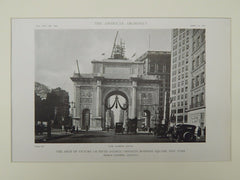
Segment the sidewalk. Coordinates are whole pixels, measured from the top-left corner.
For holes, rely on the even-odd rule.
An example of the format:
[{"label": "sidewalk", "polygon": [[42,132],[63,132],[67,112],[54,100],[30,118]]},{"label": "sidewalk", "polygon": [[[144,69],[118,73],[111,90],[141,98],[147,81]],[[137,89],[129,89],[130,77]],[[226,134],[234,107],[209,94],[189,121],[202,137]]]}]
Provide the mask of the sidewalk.
[{"label": "sidewalk", "polygon": [[72,133],[71,132],[67,132],[60,129],[52,129],[51,132],[51,137],[47,137],[47,132],[43,132],[43,134],[41,135],[37,134],[39,135],[35,135],[35,143],[45,142],[49,140],[54,139],[65,137],[72,135]]}]

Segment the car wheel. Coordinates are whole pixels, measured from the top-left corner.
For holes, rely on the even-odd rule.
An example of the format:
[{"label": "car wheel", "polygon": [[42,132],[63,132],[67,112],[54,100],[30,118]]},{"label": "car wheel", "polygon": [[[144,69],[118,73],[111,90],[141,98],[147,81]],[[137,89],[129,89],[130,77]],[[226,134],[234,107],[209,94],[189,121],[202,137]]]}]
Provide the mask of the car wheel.
[{"label": "car wheel", "polygon": [[187,132],[185,132],[183,136],[184,143],[185,142],[189,142],[193,141],[193,135],[191,133]]}]

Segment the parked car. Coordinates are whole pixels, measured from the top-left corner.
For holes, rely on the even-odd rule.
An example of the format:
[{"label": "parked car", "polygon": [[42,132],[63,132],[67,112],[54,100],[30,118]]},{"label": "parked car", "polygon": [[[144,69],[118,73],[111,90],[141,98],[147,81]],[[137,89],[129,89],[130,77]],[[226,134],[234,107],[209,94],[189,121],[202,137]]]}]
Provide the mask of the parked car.
[{"label": "parked car", "polygon": [[157,127],[154,128],[154,134],[155,136],[166,137],[168,132],[168,128],[167,125],[163,124],[159,124],[155,126]]},{"label": "parked car", "polygon": [[136,118],[132,119],[128,119],[127,126],[127,133],[131,133],[136,134],[137,132],[137,123],[138,119]]},{"label": "parked car", "polygon": [[116,122],[115,130],[115,134],[119,133],[123,134],[124,131],[123,124],[122,122],[118,122],[117,124]]},{"label": "parked car", "polygon": [[196,140],[196,127],[195,125],[185,124],[177,124],[179,125],[175,125],[173,131],[172,130],[172,135],[173,139],[174,139],[179,142],[183,141],[184,142],[195,142]]}]

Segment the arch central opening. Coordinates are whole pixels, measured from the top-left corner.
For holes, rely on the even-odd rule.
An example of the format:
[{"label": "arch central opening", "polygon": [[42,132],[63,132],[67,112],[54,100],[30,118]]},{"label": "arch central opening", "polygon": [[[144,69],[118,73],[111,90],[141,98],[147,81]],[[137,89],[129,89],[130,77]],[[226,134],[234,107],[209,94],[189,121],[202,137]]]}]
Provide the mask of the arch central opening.
[{"label": "arch central opening", "polygon": [[127,97],[124,93],[117,91],[111,93],[106,97],[105,102],[105,125],[107,129],[114,129],[117,122],[118,123],[122,123],[124,127],[125,126],[128,118],[128,106],[129,106]]}]

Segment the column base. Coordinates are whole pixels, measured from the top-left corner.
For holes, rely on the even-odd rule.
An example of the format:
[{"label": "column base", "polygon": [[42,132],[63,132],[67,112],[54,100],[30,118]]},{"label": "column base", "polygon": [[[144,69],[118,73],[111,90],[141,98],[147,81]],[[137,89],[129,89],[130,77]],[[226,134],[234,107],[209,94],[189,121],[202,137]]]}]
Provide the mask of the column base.
[{"label": "column base", "polygon": [[89,131],[90,130],[102,130],[102,117],[94,117],[92,120],[90,127]]}]

